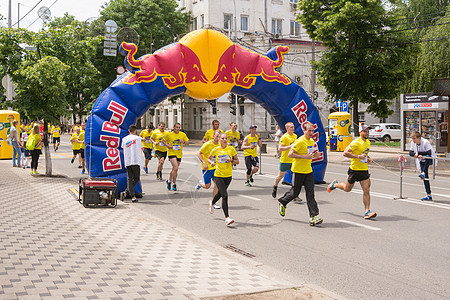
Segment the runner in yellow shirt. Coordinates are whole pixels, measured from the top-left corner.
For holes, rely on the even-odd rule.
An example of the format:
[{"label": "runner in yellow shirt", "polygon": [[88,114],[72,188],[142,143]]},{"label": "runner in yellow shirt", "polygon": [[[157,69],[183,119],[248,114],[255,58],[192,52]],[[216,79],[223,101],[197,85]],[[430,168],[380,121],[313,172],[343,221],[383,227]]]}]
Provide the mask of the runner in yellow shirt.
[{"label": "runner in yellow shirt", "polygon": [[215,179],[215,184],[218,188],[218,192],[214,196],[213,200],[209,202],[209,212],[213,213],[214,210],[213,205],[222,197],[222,206],[225,217],[225,221],[227,226],[231,225],[235,221],[229,217],[228,204],[228,194],[227,190],[232,180],[232,164],[239,164],[237,153],[235,148],[227,144],[228,136],[224,133],[219,134],[219,140],[220,146],[215,148],[212,150],[208,159],[208,163],[216,167],[214,175]]},{"label": "runner in yellow shirt", "polygon": [[294,132],[295,128],[293,122],[289,122],[285,124],[285,126],[287,132],[281,136],[278,146],[278,152],[281,153],[280,160],[279,171],[278,175],[275,179],[274,185],[272,191],[272,197],[276,199],[278,185],[281,180],[284,176],[286,172],[291,169],[293,158],[290,158],[288,155],[293,143],[294,143],[298,136]]},{"label": "runner in yellow shirt", "polygon": [[284,217],[287,204],[294,199],[297,198],[303,185],[305,186],[306,198],[310,217],[309,222],[310,227],[323,223],[323,219],[319,218],[319,209],[314,194],[314,177],[311,165],[313,158],[318,156],[319,153],[316,151],[315,142],[312,138],[314,131],[314,125],[309,122],[303,123],[304,135],[296,140],[289,151],[288,157],[293,158],[291,170],[293,174],[292,188],[279,199],[279,214]]},{"label": "runner in yellow shirt", "polygon": [[[241,140],[240,134],[238,130],[237,132],[237,125],[235,122],[231,122],[230,124],[229,122],[229,130],[225,132],[227,134],[228,140],[228,145],[232,146],[236,149],[242,141]],[[233,168],[235,168],[235,165],[233,165]]]},{"label": "runner in yellow shirt", "polygon": [[256,134],[256,130],[257,126],[251,124],[250,128],[250,134],[245,137],[241,147],[244,151],[244,155],[245,163],[247,169],[245,185],[251,187],[254,180],[252,176],[259,170],[259,160],[257,154],[257,146],[262,147],[262,143],[260,139],[258,134]]},{"label": "runner in yellow shirt", "polygon": [[147,127],[147,129],[142,130],[140,134],[140,136],[142,139],[143,152],[145,157],[145,161],[144,168],[145,173],[148,174],[148,164],[151,159],[151,154],[153,146],[153,144],[151,140],[151,136],[153,133],[153,123],[150,123]]},{"label": "runner in yellow shirt", "polygon": [[368,154],[370,150],[369,131],[369,127],[366,125],[361,125],[359,129],[360,137],[352,141],[348,147],[344,151],[343,155],[346,157],[351,158],[351,164],[348,173],[348,177],[346,182],[338,182],[337,180],[333,180],[331,184],[327,187],[328,193],[337,188],[349,193],[354,186],[355,182],[359,181],[360,184],[363,191],[363,201],[365,209],[364,218],[369,219],[375,218],[378,215],[370,210],[370,175],[368,169],[368,163],[371,163],[372,161]]},{"label": "runner in yellow shirt", "polygon": [[81,154],[80,148],[81,150],[80,135],[80,127],[76,127],[75,131],[71,136],[70,140],[72,144],[73,154],[73,158],[72,156],[71,163],[73,164],[77,156],[79,157],[79,168],[82,168],[81,162],[81,157],[80,152]]},{"label": "runner in yellow shirt", "polygon": [[167,144],[168,152],[168,157],[172,167],[169,177],[166,181],[167,189],[175,191],[177,190],[176,181],[179,167],[181,163],[182,155],[183,145],[189,145],[189,140],[185,133],[180,131],[181,127],[181,123],[175,123],[174,127],[172,132],[168,133],[165,138]]},{"label": "runner in yellow shirt", "polygon": [[53,142],[54,151],[56,152],[58,150],[60,143],[60,141],[61,129],[59,125],[55,125],[52,130]]},{"label": "runner in yellow shirt", "polygon": [[85,135],[86,123],[82,122],[84,123],[81,123],[81,126],[79,138],[79,143],[81,144],[80,149],[80,154],[81,160],[82,170],[81,174],[85,174]]},{"label": "runner in yellow shirt", "polygon": [[162,171],[164,162],[167,156],[167,144],[165,140],[165,136],[169,133],[165,130],[165,124],[164,122],[160,122],[157,129],[154,130],[151,137],[151,140],[154,145],[155,153],[155,155],[158,160],[158,165],[156,174],[157,180],[163,180],[162,177]]},{"label": "runner in yellow shirt", "polygon": [[219,128],[220,124],[221,123],[217,120],[213,120],[212,123],[212,128],[206,131],[206,132],[202,140],[202,143],[204,143],[213,139],[214,132],[218,130],[222,133],[224,131]]}]

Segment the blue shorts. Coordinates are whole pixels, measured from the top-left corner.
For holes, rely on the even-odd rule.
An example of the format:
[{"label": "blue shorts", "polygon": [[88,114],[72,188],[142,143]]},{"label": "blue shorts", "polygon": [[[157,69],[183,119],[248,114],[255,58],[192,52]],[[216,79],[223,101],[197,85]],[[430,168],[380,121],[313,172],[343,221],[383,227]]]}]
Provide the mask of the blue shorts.
[{"label": "blue shorts", "polygon": [[280,161],[279,169],[281,172],[285,172],[291,169],[292,163],[281,163]]},{"label": "blue shorts", "polygon": [[211,170],[202,170],[203,178],[204,185],[205,184],[210,184],[212,179],[213,181],[214,179],[215,168]]}]

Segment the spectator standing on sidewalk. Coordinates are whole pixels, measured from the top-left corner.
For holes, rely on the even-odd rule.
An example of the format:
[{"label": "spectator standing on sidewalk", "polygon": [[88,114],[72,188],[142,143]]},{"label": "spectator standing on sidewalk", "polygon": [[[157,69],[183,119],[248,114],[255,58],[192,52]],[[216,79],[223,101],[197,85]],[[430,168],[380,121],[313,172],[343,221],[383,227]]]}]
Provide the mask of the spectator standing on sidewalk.
[{"label": "spectator standing on sidewalk", "polygon": [[372,162],[371,158],[368,155],[370,150],[369,131],[369,127],[363,124],[359,128],[360,137],[352,141],[349,146],[345,149],[343,155],[348,158],[351,158],[351,164],[348,173],[348,177],[346,182],[339,182],[335,180],[327,187],[327,191],[330,192],[337,188],[349,193],[353,189],[355,182],[359,182],[363,191],[363,201],[365,209],[364,218],[369,219],[375,218],[378,215],[370,210],[370,187],[371,183],[370,178],[370,174],[368,170],[368,163]]},{"label": "spectator standing on sidewalk", "polygon": [[275,156],[276,158],[280,158],[281,152],[278,147],[278,145],[283,134],[279,127],[279,125],[276,125],[276,131],[274,139],[275,144],[276,142],[277,148],[277,154]]},{"label": "spectator standing on sidewalk", "polygon": [[[432,157],[437,157],[429,141],[421,136],[421,133],[417,131],[414,131],[411,136],[412,140],[409,153],[411,157],[415,157],[416,167],[421,172],[419,176],[424,182],[425,190],[427,195],[420,200],[427,201],[431,201],[432,199],[428,171],[429,166],[433,163]],[[424,158],[429,157],[431,158]]]},{"label": "spectator standing on sidewalk", "polygon": [[214,209],[213,205],[222,197],[222,208],[226,219],[225,220],[227,227],[235,221],[229,217],[228,204],[228,195],[227,190],[232,180],[232,166],[233,164],[237,165],[239,162],[235,148],[231,146],[229,146],[227,142],[228,138],[224,132],[219,135],[219,140],[220,146],[213,149],[210,154],[208,161],[211,165],[216,167],[214,175],[215,180],[215,184],[218,188],[218,191],[213,200],[209,202],[209,211],[212,215]]},{"label": "spectator standing on sidewalk", "polygon": [[313,158],[318,156],[318,152],[314,150],[315,142],[312,137],[314,133],[314,125],[309,122],[303,123],[304,135],[296,140],[289,151],[288,156],[294,159],[293,160],[291,169],[293,176],[292,188],[279,199],[279,214],[284,217],[287,204],[291,201],[298,197],[302,187],[304,184],[306,194],[307,204],[310,216],[309,223],[310,226],[314,226],[322,223],[324,220],[318,217],[319,211],[317,203],[315,199],[314,190],[314,177],[311,165]]},{"label": "spectator standing on sidewalk", "polygon": [[[134,125],[130,125],[129,130],[129,135],[123,138],[121,146],[123,150],[124,158],[127,174],[127,190],[132,199],[132,202],[136,202],[138,201],[134,192],[135,185],[140,181],[140,167],[144,167],[144,159],[142,151],[142,141],[141,137],[137,135],[137,127]],[[124,199],[124,195],[122,194],[122,199]]]},{"label": "spectator standing on sidewalk", "polygon": [[35,125],[37,126],[34,126],[32,134],[28,137],[28,139],[32,139],[33,143],[33,146],[30,151],[31,151],[31,155],[32,159],[31,164],[31,169],[30,174],[39,174],[37,170],[38,167],[39,157],[41,153],[42,139],[42,137],[40,133],[40,129],[39,125]]},{"label": "spectator standing on sidewalk", "polygon": [[[17,120],[13,120],[9,135],[10,135],[11,140],[13,148],[13,152],[12,161],[13,167],[21,167],[21,155],[22,153],[20,149],[22,147],[22,143],[21,143],[19,131],[18,122]],[[17,157],[17,161],[16,163],[16,159]]]},{"label": "spectator standing on sidewalk", "polygon": [[289,153],[291,148],[293,144],[296,140],[297,136],[294,132],[295,128],[293,122],[289,122],[284,125],[287,131],[281,138],[278,145],[278,151],[281,152],[278,176],[275,179],[274,185],[272,191],[272,197],[276,199],[278,185],[281,180],[285,176],[286,171],[290,170],[292,166],[293,158],[289,157]]},{"label": "spectator standing on sidewalk", "polygon": [[257,173],[259,169],[259,161],[257,153],[257,146],[262,147],[262,143],[256,131],[257,126],[252,124],[249,128],[251,133],[245,137],[241,147],[244,151],[244,155],[245,163],[247,169],[245,185],[251,187],[254,181],[253,174]]}]

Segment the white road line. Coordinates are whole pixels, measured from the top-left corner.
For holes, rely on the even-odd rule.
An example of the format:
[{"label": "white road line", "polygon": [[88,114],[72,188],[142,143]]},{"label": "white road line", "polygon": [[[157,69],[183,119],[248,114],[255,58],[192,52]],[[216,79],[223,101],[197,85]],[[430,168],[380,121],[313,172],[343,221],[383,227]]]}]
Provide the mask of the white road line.
[{"label": "white road line", "polygon": [[200,165],[200,162],[193,162],[185,160],[182,160],[182,164],[198,165]]},{"label": "white road line", "polygon": [[252,200],[257,201],[261,201],[262,199],[249,196],[241,194],[237,194],[237,196],[246,198]]},{"label": "white road line", "polygon": [[365,228],[370,230],[379,231],[383,229],[371,226],[365,225],[350,221],[344,220],[337,220],[337,222],[344,223],[352,225],[359,227]]}]

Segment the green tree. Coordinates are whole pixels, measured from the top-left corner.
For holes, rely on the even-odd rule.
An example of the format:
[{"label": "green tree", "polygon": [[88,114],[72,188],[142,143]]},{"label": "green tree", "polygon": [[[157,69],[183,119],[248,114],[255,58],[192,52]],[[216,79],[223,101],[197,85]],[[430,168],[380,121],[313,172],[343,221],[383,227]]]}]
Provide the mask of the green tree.
[{"label": "green tree", "polygon": [[[48,131],[48,122],[58,122],[60,116],[65,114],[66,108],[68,104],[66,96],[67,88],[64,79],[66,73],[70,70],[69,66],[63,63],[57,57],[46,56],[35,63],[16,71],[14,75],[17,83],[16,91],[17,95],[14,105],[19,107],[26,112],[27,116],[33,119],[44,119],[44,133]],[[52,176],[52,167],[47,134],[44,134],[44,146],[46,165],[46,176]]]},{"label": "green tree", "polygon": [[331,0],[327,1],[317,0],[299,0],[298,6],[302,13],[298,15],[298,19],[304,26],[309,36],[313,39],[321,41],[328,49],[319,60],[315,62],[313,66],[319,72],[318,80],[327,90],[329,102],[339,99],[350,101],[353,113],[354,127],[354,132],[358,132],[358,103],[369,103],[367,111],[378,117],[385,117],[393,112],[388,108],[392,99],[398,96],[400,87],[408,73],[408,65],[405,64],[409,47],[404,43],[404,37],[402,33],[394,34],[390,33],[388,25],[391,19],[386,12],[380,0]]}]

